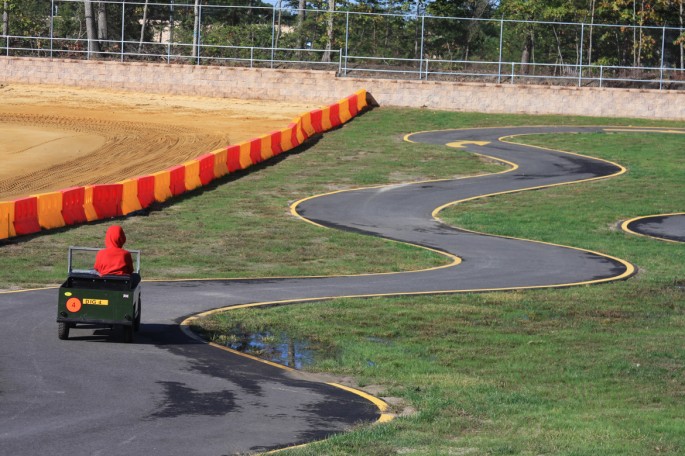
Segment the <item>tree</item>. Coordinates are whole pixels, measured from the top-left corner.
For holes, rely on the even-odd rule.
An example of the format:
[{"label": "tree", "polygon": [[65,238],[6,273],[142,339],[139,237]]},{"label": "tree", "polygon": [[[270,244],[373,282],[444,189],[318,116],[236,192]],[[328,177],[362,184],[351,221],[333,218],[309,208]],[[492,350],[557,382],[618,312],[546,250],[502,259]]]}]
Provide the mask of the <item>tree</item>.
[{"label": "tree", "polygon": [[297,28],[298,37],[298,41],[297,45],[298,49],[297,54],[299,59],[301,54],[301,50],[304,46],[304,34],[303,32],[305,17],[306,0],[298,0]]},{"label": "tree", "polygon": [[335,0],[328,0],[328,10],[326,22],[327,25],[326,42],[325,50],[322,56],[322,62],[331,62],[331,51],[334,34],[334,20],[335,4]]},{"label": "tree", "polygon": [[[474,52],[477,53],[484,40],[483,28],[489,26],[477,20],[463,21],[450,20],[442,22],[440,27],[434,33],[438,38],[434,39],[441,47],[445,49],[452,59],[452,54],[459,52],[462,59],[467,61]],[[490,17],[496,5],[493,0],[436,0],[427,5],[427,12],[432,15],[450,17],[481,19]]]},{"label": "tree", "polygon": [[93,14],[93,8],[91,0],[84,0],[84,7],[86,26],[88,46],[88,56],[89,58],[94,54],[100,53],[99,43],[97,39],[97,35],[95,26],[95,22]]},{"label": "tree", "polygon": [[138,53],[142,53],[142,46],[144,41],[145,35],[145,30],[147,22],[148,5],[149,1],[145,0],[145,3],[143,9],[143,16],[141,26],[140,37],[138,49]]},{"label": "tree", "polygon": [[102,42],[108,40],[108,27],[107,16],[106,3],[102,2],[98,2],[97,7],[97,20],[98,36],[98,40]]},{"label": "tree", "polygon": [[3,0],[0,6],[2,13],[2,25],[0,31],[3,35],[9,35],[41,37],[46,36],[49,32],[49,20],[46,20],[50,14],[49,3],[39,0]]},{"label": "tree", "polygon": [[2,25],[2,35],[8,35],[9,33],[9,2],[6,0],[3,3]]},{"label": "tree", "polygon": [[192,53],[193,58],[199,57],[199,52],[200,14],[201,10],[200,5],[200,0],[195,0],[194,7],[194,23],[193,30]]},{"label": "tree", "polygon": [[631,49],[632,66],[657,65],[661,51],[661,36],[648,33],[645,27],[652,26],[660,27],[679,24],[682,28],[683,15],[682,17],[683,0],[604,0],[601,4],[604,10],[604,21],[622,24],[631,24],[632,39],[627,42]]},{"label": "tree", "polygon": [[[590,13],[590,26],[589,35],[588,58],[588,64],[592,64],[592,58],[593,36],[593,30],[595,17],[596,7],[596,0],[590,0],[591,3],[590,8],[591,12]],[[581,57],[581,64],[582,62],[582,55]]]}]

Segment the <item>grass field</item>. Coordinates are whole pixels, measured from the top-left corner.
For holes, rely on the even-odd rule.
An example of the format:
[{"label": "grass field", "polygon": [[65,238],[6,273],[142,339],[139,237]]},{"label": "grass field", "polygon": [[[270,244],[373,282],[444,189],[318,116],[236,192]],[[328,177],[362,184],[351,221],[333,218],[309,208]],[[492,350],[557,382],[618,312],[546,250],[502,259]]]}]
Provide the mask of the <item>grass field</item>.
[{"label": "grass field", "polygon": [[[681,340],[685,324],[685,247],[627,235],[617,230],[617,223],[636,214],[674,212],[684,207],[685,159],[680,135],[631,133],[526,137],[518,141],[589,154],[621,163],[629,169],[625,177],[480,200],[447,209],[440,216],[449,223],[474,230],[559,243],[600,251],[632,261],[641,268],[638,276],[626,282],[564,289],[431,297],[352,299],[276,308],[233,311],[205,321],[206,334],[214,333],[216,341],[234,325],[256,332],[284,333],[323,348],[311,369],[356,378],[362,388],[381,385],[382,394],[395,397],[419,412],[386,425],[369,427],[291,452],[295,454],[552,454],[577,455],[618,454],[682,454],[685,450],[685,416],[683,412],[685,349],[674,340]],[[569,119],[552,121],[570,124]]]},{"label": "grass field", "polygon": [[[368,426],[288,453],[297,454],[401,454],[440,455],[531,454],[592,455],[603,454],[682,454],[685,450],[685,350],[682,343],[685,324],[685,246],[627,235],[615,228],[620,220],[638,215],[682,211],[685,205],[683,135],[635,134],[538,136],[524,138],[529,143],[578,152],[619,162],[628,168],[628,174],[608,180],[478,200],[442,211],[441,216],[446,222],[475,230],[542,240],[595,250],[631,261],[641,269],[637,276],[625,282],[551,290],[395,298],[351,299],[225,313],[203,323],[210,334],[240,324],[253,331],[284,332],[327,348],[308,369],[356,379],[358,385],[400,399],[395,411],[412,408],[417,412],[383,425]],[[189,196],[146,216],[121,220],[132,248],[142,248],[145,278],[284,276],[410,270],[444,263],[446,259],[424,250],[377,239],[313,227],[288,214],[289,203],[308,196],[342,188],[424,179],[454,177],[503,170],[501,166],[449,148],[403,143],[402,135],[414,131],[475,126],[572,124],[685,126],[677,123],[559,117],[503,116],[379,108],[322,137],[317,143],[282,160]],[[107,224],[101,223],[3,244],[0,260],[0,287],[11,288],[57,283],[64,275],[66,245],[98,245]]]}]

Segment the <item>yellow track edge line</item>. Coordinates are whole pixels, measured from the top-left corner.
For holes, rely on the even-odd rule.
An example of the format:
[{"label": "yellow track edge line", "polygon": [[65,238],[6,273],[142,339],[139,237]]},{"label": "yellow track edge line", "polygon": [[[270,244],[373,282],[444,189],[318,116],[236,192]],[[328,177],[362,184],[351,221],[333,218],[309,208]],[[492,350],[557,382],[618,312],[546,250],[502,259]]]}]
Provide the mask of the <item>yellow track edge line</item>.
[{"label": "yellow track edge line", "polygon": [[[617,167],[619,171],[609,175],[567,182],[530,187],[475,196],[447,203],[438,207],[432,212],[432,216],[437,220],[443,223],[448,224],[439,217],[439,213],[449,207],[466,202],[478,199],[527,191],[595,181],[620,176],[628,171],[625,167],[617,163],[604,159],[572,152],[526,144],[515,143],[506,139],[545,133],[528,133],[524,134],[509,135],[498,138],[499,142],[510,144],[521,145],[545,151],[549,151],[601,161]],[[635,274],[637,268],[631,263],[622,259],[596,251],[542,241],[533,240],[501,235],[496,235],[460,228],[460,230],[476,234],[530,242],[559,247],[590,253],[616,261],[623,265],[626,269],[623,273],[617,276],[588,281],[563,284],[527,287],[521,287],[511,288],[511,290],[517,290],[543,288],[555,288],[579,285],[597,284],[625,279]],[[507,164],[511,168],[491,175],[513,172],[520,167],[517,163],[480,153],[470,152],[476,155]],[[409,138],[416,133],[411,133],[404,136],[405,141],[416,143]],[[475,292],[486,291],[503,291],[507,289],[490,289],[486,290],[471,290]],[[437,131],[452,131],[461,129],[446,129]],[[650,130],[650,132],[663,132],[658,130]],[[557,134],[568,134],[564,132]],[[631,128],[626,131],[633,131]],[[607,128],[599,127],[605,130]],[[421,133],[429,133],[429,131]]]},{"label": "yellow track edge line", "polygon": [[[178,325],[185,334],[193,339],[233,354],[289,371],[295,370],[286,366],[246,354],[206,340],[202,338],[190,329],[190,324],[195,320],[209,314],[252,307],[312,301],[319,301],[335,299],[392,296],[468,293],[472,292],[488,292],[546,288],[554,288],[604,282],[628,277],[634,273],[635,267],[631,264],[621,259],[589,250],[540,241],[528,241],[569,248],[592,253],[619,261],[626,266],[626,272],[617,277],[591,281],[552,285],[482,289],[403,293],[356,295],[301,299],[255,303],[225,307],[199,313],[187,318]],[[496,193],[461,200],[446,204],[434,210],[432,214],[438,221],[443,221],[436,215],[445,208],[463,202],[479,198],[483,198],[497,195],[524,191],[603,179],[620,175],[626,172],[625,167],[612,162],[594,157],[588,157],[613,164],[621,169],[618,173],[597,178],[593,178],[577,181]],[[370,401],[382,412],[376,423],[384,423],[393,419],[394,415],[387,412],[388,404],[380,399],[359,390],[335,383],[325,383],[350,392]],[[302,202],[322,195],[318,195],[300,200],[291,205],[291,213],[302,220],[317,226],[324,227],[301,216],[296,211],[296,207]],[[453,258],[453,264],[426,270],[433,270],[452,266],[460,263],[462,259],[453,255],[423,246],[405,243],[430,250]],[[499,174],[511,172],[519,167],[515,163],[482,154],[476,154],[511,165],[511,169],[492,174]],[[4,294],[53,289],[59,287],[46,287],[42,288],[0,292]],[[263,454],[269,454],[288,449],[301,447],[311,444],[307,443],[269,452]],[[404,136],[404,141],[415,143],[408,137],[417,133],[412,133]],[[423,182],[438,182],[452,179],[423,180]],[[565,151],[556,151],[572,155],[584,156]],[[525,145],[545,150],[554,150],[535,146]],[[349,190],[341,190],[337,192],[331,192],[325,195],[341,192]],[[198,280],[223,280],[221,279],[194,279]],[[519,238],[504,236],[497,236],[513,239]],[[506,137],[522,136],[524,135],[512,135]],[[503,136],[500,141],[505,142]],[[627,224],[635,219],[623,223]],[[400,274],[398,273],[383,273],[387,274]],[[183,278],[176,281],[184,281]]]},{"label": "yellow track edge line", "polygon": [[[388,238],[378,237],[386,241],[415,247],[433,252],[449,258],[452,262],[445,265],[415,270],[396,272],[374,273],[353,274],[349,275],[319,276],[299,276],[296,278],[313,278],[336,277],[359,277],[377,275],[389,275],[433,271],[452,267],[461,264],[462,260],[459,256],[444,251],[421,245]],[[304,202],[317,198],[341,193],[387,187],[396,186],[405,186],[453,180],[454,179],[437,179],[435,180],[424,180],[399,184],[392,184],[378,185],[345,189],[319,194],[303,198],[294,202],[290,206],[290,214],[297,218],[312,225],[326,229],[330,229],[303,216],[297,212],[297,207]]]},{"label": "yellow track edge line", "polygon": [[[601,180],[616,177],[626,173],[627,169],[620,164],[604,159],[567,151],[526,144],[515,143],[506,139],[533,135],[531,134],[518,134],[499,137],[498,141],[509,144],[521,145],[544,151],[549,151],[601,161],[617,167],[619,170],[615,173],[603,176],[567,182],[530,187],[481,195],[451,202],[438,207],[432,212],[432,216],[443,223],[446,223],[437,215],[445,209],[458,204],[483,198],[523,192],[525,191],[542,189]],[[626,269],[622,274],[613,277],[573,283],[547,286],[551,288],[567,286],[596,284],[627,279],[636,273],[636,266],[623,259],[592,250],[542,241],[526,239],[502,235],[495,235],[462,228],[460,230],[476,234],[530,242],[575,250],[590,253],[616,261],[623,265]],[[483,154],[477,153],[477,155],[510,164],[510,162]],[[501,173],[513,172],[517,167]],[[528,287],[522,287],[516,289],[531,289]]]},{"label": "yellow track edge line", "polygon": [[[142,282],[175,282],[198,281],[224,281],[281,279],[302,278],[351,277],[361,276],[398,274],[428,271],[452,267],[461,263],[462,259],[455,255],[427,247],[389,239],[386,240],[429,250],[448,257],[454,260],[449,264],[428,269],[397,272],[357,274],[328,276],[284,276],[278,277],[220,278],[146,279]],[[505,174],[519,167],[515,163],[483,154],[469,152],[506,164],[514,168],[494,173],[460,177],[456,179],[445,178],[441,179],[423,180],[401,184],[387,184],[339,190],[312,196],[304,198],[291,204],[290,209],[291,214],[304,221],[316,226],[327,228],[300,215],[296,212],[297,206],[301,203],[314,198],[350,191],[385,187],[389,185],[408,185],[441,182],[452,180],[476,178],[485,175]],[[594,125],[578,125],[579,128],[595,127],[610,132],[685,133],[685,129],[680,129],[664,127],[642,128],[638,127],[605,127]],[[404,135],[403,140],[407,142],[418,144],[409,138],[415,134],[445,131],[476,130],[498,129],[502,128],[551,127],[543,125],[535,125],[531,126],[477,127],[470,127],[420,131]],[[547,186],[542,186],[505,192],[489,194],[448,203],[433,211],[435,215],[444,208],[474,199],[543,188]],[[621,165],[595,157],[570,152],[539,147],[525,144],[525,146],[596,159],[609,163],[624,169]],[[59,288],[58,286],[50,287],[16,290],[0,291],[0,295],[4,294],[19,293]],[[563,185],[577,183],[614,176],[614,175],[602,177],[553,185]],[[528,136],[521,133],[521,135],[511,135],[500,138],[523,136]],[[436,219],[444,223],[445,222],[437,217]],[[485,232],[478,234],[490,235]],[[639,233],[632,233],[639,236]],[[664,240],[671,242],[678,241]],[[655,238],[661,240],[665,239]]]},{"label": "yellow track edge line", "polygon": [[[432,271],[452,267],[461,263],[462,259],[456,255],[428,247],[391,239],[383,238],[388,241],[412,246],[431,251],[449,258],[453,261],[448,264],[427,269],[380,273],[369,273],[326,276],[296,276],[224,278],[220,277],[212,278],[151,279],[144,279],[143,282],[173,282],[262,280],[297,279],[339,277],[359,277],[375,275],[388,275]],[[327,228],[300,215],[296,210],[298,205],[306,201],[320,197],[351,191],[388,187],[393,185],[400,186],[468,179],[489,175],[496,175],[511,172],[518,168],[517,164],[506,160],[474,152],[469,153],[487,158],[507,165],[511,168],[499,172],[460,177],[455,179],[446,178],[438,179],[430,179],[398,184],[382,184],[365,187],[358,187],[328,192],[311,196],[298,200],[290,205],[290,213],[297,218],[318,227]],[[445,223],[435,215],[447,207],[475,199],[548,187],[542,186],[504,192],[482,195],[445,204],[433,211],[433,216],[438,220]],[[452,131],[478,129],[513,128],[514,127],[480,127],[472,128],[435,130],[410,133],[404,136],[404,141],[417,144],[408,137],[416,134],[437,131]],[[625,170],[621,165],[594,157],[574,153],[535,146],[525,145],[525,146],[564,153],[603,161],[619,167]],[[39,288],[4,291],[0,291],[0,294],[18,293],[58,288],[60,286]],[[597,179],[601,179],[612,176],[605,176],[598,178],[593,178],[581,181],[550,185],[550,186],[572,184]],[[527,136],[522,134],[505,136],[499,139],[520,136]],[[658,130],[647,130],[651,132],[663,132]],[[478,233],[487,235],[487,233]]]},{"label": "yellow track edge line", "polygon": [[[253,303],[234,306],[229,306],[199,313],[191,316],[182,321],[179,325],[183,333],[195,340],[209,345],[213,347],[230,353],[242,357],[290,372],[298,371],[296,369],[258,357],[244,353],[216,343],[206,340],[192,330],[190,325],[197,319],[218,313],[247,308],[280,305],[299,302],[306,302],[331,300],[339,297],[325,297],[323,298],[311,298]],[[374,404],[381,413],[376,423],[385,423],[394,419],[395,415],[388,412],[389,406],[386,402],[381,399],[359,389],[331,382],[324,382],[325,384],[354,394]]]},{"label": "yellow track edge line", "polygon": [[634,218],[624,221],[620,224],[621,229],[627,233],[637,236],[658,240],[663,242],[667,242],[679,244],[684,243],[681,241],[673,240],[647,234],[637,232],[630,229],[629,226],[632,223],[643,219],[655,217],[664,217],[680,215],[685,215],[685,212],[675,212],[677,213],[657,214],[634,217]]},{"label": "yellow track edge line", "polygon": [[24,289],[16,290],[8,290],[0,291],[0,295],[8,294],[23,293],[28,292],[39,291],[55,289],[59,289],[59,285],[55,285],[57,286],[51,286],[35,288]]}]

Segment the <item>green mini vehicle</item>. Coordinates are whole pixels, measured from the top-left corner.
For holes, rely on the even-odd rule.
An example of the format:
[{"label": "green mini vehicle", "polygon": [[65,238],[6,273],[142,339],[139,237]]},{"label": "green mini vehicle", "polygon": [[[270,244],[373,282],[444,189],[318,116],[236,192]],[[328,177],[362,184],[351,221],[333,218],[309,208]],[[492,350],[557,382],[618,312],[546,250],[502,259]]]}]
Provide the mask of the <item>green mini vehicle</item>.
[{"label": "green mini vehicle", "polygon": [[102,327],[121,330],[124,342],[132,342],[134,333],[139,330],[141,318],[141,302],[140,251],[129,249],[134,261],[134,273],[129,275],[109,275],[101,276],[92,268],[95,256],[100,249],[81,247],[69,247],[68,260],[68,277],[59,290],[57,317],[59,339],[64,340],[68,339],[70,329],[80,325],[97,328]]}]

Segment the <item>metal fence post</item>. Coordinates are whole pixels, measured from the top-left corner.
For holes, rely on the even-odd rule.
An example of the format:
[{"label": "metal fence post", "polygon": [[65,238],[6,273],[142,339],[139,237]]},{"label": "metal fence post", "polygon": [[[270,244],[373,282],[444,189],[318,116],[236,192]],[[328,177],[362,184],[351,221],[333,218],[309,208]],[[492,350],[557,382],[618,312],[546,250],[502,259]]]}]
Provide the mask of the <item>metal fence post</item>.
[{"label": "metal fence post", "polygon": [[348,60],[349,44],[349,11],[347,11],[346,14],[346,31],[345,42],[344,53],[345,51],[344,60],[344,66],[343,75],[346,76],[347,74],[347,64]]},{"label": "metal fence post", "polygon": [[662,41],[661,54],[660,75],[660,80],[659,89],[662,90],[663,86],[664,64],[665,42],[665,38],[666,30],[665,25],[662,29]]},{"label": "metal fence post", "polygon": [[602,87],[603,71],[603,65],[600,65],[600,73],[599,84],[600,88]]},{"label": "metal fence post", "polygon": [[121,38],[120,59],[122,63],[124,61],[125,31],[125,4],[123,0],[122,0],[121,5]]},{"label": "metal fence post", "polygon": [[424,46],[425,28],[425,15],[421,15],[421,35],[420,56],[419,79],[421,80],[422,79],[421,74],[421,70],[423,67]]},{"label": "metal fence post", "polygon": [[50,45],[50,56],[52,59],[53,55],[53,51],[54,29],[54,0],[51,0],[50,21],[50,39],[49,37]]},{"label": "metal fence post", "polygon": [[199,13],[198,28],[196,32],[197,34],[197,49],[196,47],[197,53],[197,65],[200,65],[201,44],[202,12],[202,5],[200,2],[199,9]]},{"label": "metal fence post", "polygon": [[271,51],[271,57],[270,68],[273,68],[274,62],[274,56],[275,38],[275,34],[276,26],[275,22],[276,12],[276,6],[274,3],[272,10],[272,30]]},{"label": "metal fence post", "polygon": [[580,49],[579,64],[578,73],[579,77],[578,82],[578,87],[581,87],[582,83],[582,71],[583,67],[584,37],[584,23],[582,23],[581,26],[581,32]]},{"label": "metal fence post", "polygon": [[502,64],[503,44],[503,28],[504,22],[503,17],[500,21],[500,31],[499,48],[498,79],[498,84],[501,83]]},{"label": "metal fence post", "polygon": [[510,83],[513,84],[514,84],[515,70],[515,62],[511,62],[511,78]]}]

